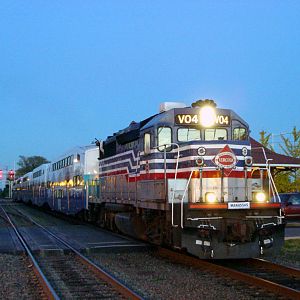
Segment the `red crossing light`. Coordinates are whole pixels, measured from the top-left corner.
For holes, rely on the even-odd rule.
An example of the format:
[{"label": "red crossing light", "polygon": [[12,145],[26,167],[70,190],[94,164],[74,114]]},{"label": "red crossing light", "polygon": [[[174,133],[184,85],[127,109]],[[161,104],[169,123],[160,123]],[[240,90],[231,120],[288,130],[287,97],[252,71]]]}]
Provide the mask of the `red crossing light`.
[{"label": "red crossing light", "polygon": [[14,180],[14,176],[15,174],[13,170],[9,170],[8,173],[8,177],[7,175],[8,180]]}]

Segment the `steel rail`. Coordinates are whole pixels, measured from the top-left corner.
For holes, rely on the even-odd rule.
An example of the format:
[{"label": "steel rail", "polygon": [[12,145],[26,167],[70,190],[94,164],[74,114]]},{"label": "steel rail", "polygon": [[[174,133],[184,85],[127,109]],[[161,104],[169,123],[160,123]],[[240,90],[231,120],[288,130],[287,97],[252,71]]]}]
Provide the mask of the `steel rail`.
[{"label": "steel rail", "polygon": [[284,274],[295,277],[300,278],[300,270],[298,269],[277,264],[271,262],[263,259],[249,259],[248,261],[252,264],[258,266],[260,266],[266,268],[270,270],[277,271]]},{"label": "steel rail", "polygon": [[24,215],[22,212],[15,208],[14,209],[20,214],[29,220],[34,224],[42,229],[61,243],[76,254],[81,261],[94,272],[94,274],[111,285],[112,286],[121,294],[128,299],[139,300],[143,299],[143,298],[132,290],[130,289],[122,283],[116,278],[112,275],[107,272],[94,263],[89,259],[83,255],[71,245],[69,243],[62,239],[46,228],[38,223],[34,220],[28,216]]},{"label": "steel rail", "polygon": [[15,233],[26,252],[26,253],[30,259],[34,267],[34,272],[38,278],[39,281],[44,291],[48,298],[49,299],[53,299],[58,300],[60,299],[51,285],[42,271],[39,265],[35,259],[26,242],[23,238],[21,234],[1,204],[0,203],[0,208],[1,208],[7,220],[13,229]]},{"label": "steel rail", "polygon": [[300,291],[266,280],[258,277],[253,276],[225,267],[203,260],[198,259],[187,255],[176,252],[163,248],[158,248],[158,255],[190,266],[203,269],[204,268],[210,271],[217,273],[223,277],[226,275],[236,280],[241,281],[249,285],[257,286],[274,294],[280,295],[288,299],[300,299]]}]

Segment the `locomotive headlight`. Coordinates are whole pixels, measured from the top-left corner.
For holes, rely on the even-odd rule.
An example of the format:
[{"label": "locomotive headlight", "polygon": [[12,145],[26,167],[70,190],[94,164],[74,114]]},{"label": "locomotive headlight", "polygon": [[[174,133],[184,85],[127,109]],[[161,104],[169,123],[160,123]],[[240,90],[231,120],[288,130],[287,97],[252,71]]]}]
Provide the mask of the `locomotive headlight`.
[{"label": "locomotive headlight", "polygon": [[210,106],[203,106],[200,110],[199,117],[200,115],[200,122],[203,127],[209,127],[215,124],[216,118],[216,113],[214,107]]},{"label": "locomotive headlight", "polygon": [[266,198],[266,197],[265,193],[261,192],[257,192],[256,194],[255,192],[255,200],[258,202],[265,202]]},{"label": "locomotive headlight", "polygon": [[215,194],[216,193],[211,192],[207,192],[205,196],[206,202],[210,203],[214,203],[217,202],[217,198]]}]

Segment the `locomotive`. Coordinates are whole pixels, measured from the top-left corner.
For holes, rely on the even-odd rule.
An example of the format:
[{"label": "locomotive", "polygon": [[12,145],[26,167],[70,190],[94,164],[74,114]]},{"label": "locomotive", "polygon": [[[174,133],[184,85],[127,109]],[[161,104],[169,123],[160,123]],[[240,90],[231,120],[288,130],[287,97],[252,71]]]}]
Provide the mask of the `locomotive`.
[{"label": "locomotive", "polygon": [[[110,229],[154,243],[184,250],[202,259],[225,259],[257,257],[277,253],[283,245],[285,221],[280,208],[280,201],[266,157],[266,165],[262,168],[253,168],[248,124],[232,110],[218,108],[213,100],[198,100],[189,107],[182,103],[166,102],[160,105],[160,112],[140,122],[131,122],[128,127],[109,136],[104,141],[96,140],[96,145],[76,149],[48,165],[44,165],[15,182],[13,195],[15,199],[32,202],[37,205],[44,205],[67,214],[77,214],[88,220]],[[42,180],[31,185],[24,177],[42,175]]]}]

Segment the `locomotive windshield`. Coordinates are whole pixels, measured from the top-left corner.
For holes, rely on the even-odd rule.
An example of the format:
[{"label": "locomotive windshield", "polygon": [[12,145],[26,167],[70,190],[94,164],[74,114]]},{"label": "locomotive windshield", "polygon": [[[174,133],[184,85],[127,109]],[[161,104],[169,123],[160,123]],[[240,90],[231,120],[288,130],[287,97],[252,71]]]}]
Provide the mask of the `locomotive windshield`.
[{"label": "locomotive windshield", "polygon": [[233,140],[246,140],[247,138],[247,132],[246,128],[240,127],[236,128],[234,128],[233,131]]},{"label": "locomotive windshield", "polygon": [[183,108],[175,109],[174,114],[174,125],[177,126],[177,142],[182,143],[182,142],[199,141],[199,140],[206,141],[224,141],[233,140],[246,141],[248,138],[248,126],[239,116],[229,109],[218,109],[209,106],[210,110],[206,109],[207,105],[202,107]]},{"label": "locomotive windshield", "polygon": [[179,142],[193,141],[197,140],[201,140],[201,132],[199,129],[191,128],[179,128],[177,132],[177,138]]},{"label": "locomotive windshield", "polygon": [[227,134],[227,130],[223,128],[208,128],[210,129],[205,129],[205,140],[226,140],[228,139]]}]

